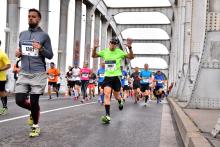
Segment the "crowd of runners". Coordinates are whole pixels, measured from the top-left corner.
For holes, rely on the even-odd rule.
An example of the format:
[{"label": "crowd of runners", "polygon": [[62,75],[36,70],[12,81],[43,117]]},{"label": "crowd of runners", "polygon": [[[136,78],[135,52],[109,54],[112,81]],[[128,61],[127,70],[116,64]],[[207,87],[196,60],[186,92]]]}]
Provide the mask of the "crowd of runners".
[{"label": "crowd of runners", "polygon": [[[100,68],[96,71],[89,68],[88,62],[84,62],[83,67],[79,67],[77,64],[69,67],[64,77],[67,82],[68,94],[75,101],[80,101],[82,104],[89,100],[97,100],[100,104],[104,106],[105,111],[105,115],[101,116],[101,121],[108,124],[111,120],[110,110],[111,98],[115,98],[118,102],[118,106],[119,110],[123,110],[125,102],[128,98],[132,99],[135,105],[142,100],[145,106],[149,105],[149,101],[155,99],[159,103],[167,95],[166,86],[165,87],[167,79],[164,74],[159,70],[154,73],[149,69],[149,65],[147,63],[143,63],[144,68],[140,70],[137,66],[131,71],[121,65],[121,61],[126,58],[132,60],[134,56],[132,49],[132,39],[128,38],[126,43],[129,53],[125,52],[117,46],[119,42],[116,38],[112,38],[109,43],[109,47],[102,49],[98,52],[96,50],[99,46],[99,40],[95,40],[92,52],[92,57],[97,58],[99,57],[103,59],[100,64]],[[50,67],[46,69],[45,59],[53,59],[53,52],[49,35],[42,30],[39,26],[39,23],[41,19],[41,15],[39,11],[35,9],[30,9],[28,16],[29,27],[28,30],[21,32],[19,36],[19,48],[16,49],[16,56],[19,60],[14,67],[15,78],[16,82],[15,89],[15,96],[16,104],[21,107],[30,111],[30,116],[27,123],[31,126],[30,137],[40,136],[40,131],[39,120],[40,112],[39,97],[44,93],[46,85],[48,85],[48,99],[50,100],[56,97],[61,98],[64,96],[59,94],[61,76],[59,70],[53,62],[50,63]],[[10,62],[7,56],[4,52],[0,51],[0,94],[3,106],[0,112],[1,116],[7,114],[7,96],[5,91],[6,75],[6,70],[10,68]],[[18,66],[18,62],[20,62],[20,67]],[[55,91],[55,95],[51,93]]]}]

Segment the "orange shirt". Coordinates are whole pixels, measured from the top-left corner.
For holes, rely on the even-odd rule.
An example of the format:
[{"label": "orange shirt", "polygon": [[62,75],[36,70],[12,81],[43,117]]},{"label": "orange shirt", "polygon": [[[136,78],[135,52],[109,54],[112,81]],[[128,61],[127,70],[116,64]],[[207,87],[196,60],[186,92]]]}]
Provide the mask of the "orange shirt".
[{"label": "orange shirt", "polygon": [[52,69],[51,67],[50,70],[49,68],[47,72],[48,76],[48,81],[51,82],[58,82],[58,80],[59,70],[55,68]]}]

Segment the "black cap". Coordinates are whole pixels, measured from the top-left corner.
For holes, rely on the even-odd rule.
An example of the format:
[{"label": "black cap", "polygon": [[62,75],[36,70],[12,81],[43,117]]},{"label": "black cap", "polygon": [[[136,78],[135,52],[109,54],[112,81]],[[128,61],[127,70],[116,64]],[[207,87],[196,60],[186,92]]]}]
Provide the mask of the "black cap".
[{"label": "black cap", "polygon": [[119,43],[119,40],[116,38],[112,38],[110,41],[110,43],[117,44]]},{"label": "black cap", "polygon": [[51,62],[49,63],[54,65],[54,62]]}]

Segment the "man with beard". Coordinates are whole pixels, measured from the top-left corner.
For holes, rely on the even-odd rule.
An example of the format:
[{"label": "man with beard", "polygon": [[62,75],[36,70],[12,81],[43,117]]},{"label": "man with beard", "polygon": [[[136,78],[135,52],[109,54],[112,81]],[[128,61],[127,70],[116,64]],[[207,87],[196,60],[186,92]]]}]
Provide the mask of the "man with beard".
[{"label": "man with beard", "polygon": [[[39,119],[40,113],[39,98],[43,93],[45,89],[47,82],[46,66],[45,62],[45,58],[49,59],[53,59],[53,53],[52,49],[49,35],[42,30],[39,25],[41,18],[41,13],[36,9],[29,9],[28,17],[29,29],[20,33],[19,40],[19,47],[16,51],[16,56],[21,58],[21,70],[18,79],[16,83],[15,92],[16,103],[17,105],[30,111],[31,112],[30,116],[28,120],[28,124],[31,125],[31,131],[29,135],[31,137],[35,137],[40,135]],[[27,99],[28,91],[30,94],[30,100]]]}]

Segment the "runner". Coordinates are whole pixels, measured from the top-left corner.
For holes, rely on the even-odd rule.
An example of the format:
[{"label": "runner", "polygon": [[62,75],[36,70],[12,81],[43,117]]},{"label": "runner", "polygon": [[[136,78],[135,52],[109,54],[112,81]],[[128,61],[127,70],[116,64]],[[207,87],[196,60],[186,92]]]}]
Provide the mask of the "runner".
[{"label": "runner", "polygon": [[[8,111],[7,102],[7,94],[5,89],[5,85],[7,80],[6,75],[6,70],[10,68],[11,66],[9,59],[7,55],[7,54],[0,49],[0,95],[3,107],[1,108],[0,109],[0,115],[6,115]],[[1,39],[0,41],[0,47],[1,45]]]},{"label": "runner", "polygon": [[162,72],[159,70],[155,73],[154,78],[154,82],[156,82],[156,85],[154,91],[154,95],[155,95],[157,99],[157,103],[160,103],[163,95],[163,90],[165,79],[164,75],[160,73]]},{"label": "runner", "polygon": [[51,87],[53,87],[53,91],[56,92],[56,95],[58,99],[59,95],[57,87],[58,77],[60,74],[58,69],[56,68],[54,63],[52,61],[50,64],[50,67],[47,72],[48,76],[48,90],[49,100],[52,99],[51,92]]},{"label": "runner", "polygon": [[72,90],[73,92],[74,82],[74,78],[72,73],[72,69],[73,69],[70,65],[68,68],[68,72],[67,72],[65,77],[66,77],[67,81],[68,93],[70,97],[71,95]]},{"label": "runner", "polygon": [[95,97],[95,92],[96,82],[96,78],[97,78],[95,73],[93,72],[92,72],[89,77],[89,85],[88,83],[89,95],[90,97],[89,98],[91,99]]},{"label": "runner", "polygon": [[112,91],[114,95],[119,104],[119,110],[122,110],[123,108],[123,102],[121,97],[120,96],[121,83],[120,80],[119,76],[122,76],[122,73],[120,68],[121,60],[125,58],[133,59],[134,57],[131,45],[132,43],[132,41],[129,37],[127,40],[127,46],[129,50],[129,52],[128,54],[124,52],[119,48],[117,47],[118,41],[117,39],[111,39],[110,43],[109,44],[109,48],[106,48],[102,50],[97,53],[96,50],[97,49],[99,45],[99,41],[97,40],[94,41],[94,47],[92,52],[92,56],[93,58],[102,57],[105,61],[105,77],[102,86],[104,88],[105,100],[104,104],[105,106],[106,115],[102,116],[101,119],[103,123],[109,123],[111,119],[110,116],[110,96]]},{"label": "runner", "polygon": [[147,103],[150,96],[150,82],[152,78],[152,72],[147,68],[149,68],[148,64],[144,64],[144,69],[140,72],[140,76],[141,82],[140,80],[141,87],[141,91],[143,95],[145,98],[145,102],[144,106],[147,106],[148,103]]},{"label": "runner", "polygon": [[130,79],[131,77],[133,82],[133,86],[132,86],[134,91],[134,95],[135,103],[134,101],[135,105],[139,100],[140,96],[140,81],[139,76],[140,74],[138,66],[137,68],[136,66],[133,73],[132,72]]},{"label": "runner", "polygon": [[72,70],[73,80],[74,84],[73,82],[74,88],[74,98],[75,100],[79,98],[80,92],[80,87],[81,83],[80,76],[80,68],[76,65],[78,64],[75,64]]},{"label": "runner", "polygon": [[97,73],[98,79],[98,88],[99,102],[102,104],[104,104],[104,92],[102,87],[100,86],[102,85],[104,80],[105,66],[105,62],[103,62],[102,61],[101,66],[98,71]]},{"label": "runner", "polygon": [[[39,98],[44,92],[47,80],[45,58],[52,59],[53,55],[50,38],[39,26],[41,18],[41,14],[38,10],[34,9],[29,9],[28,17],[29,29],[20,33],[19,40],[19,47],[16,51],[16,57],[21,57],[21,70],[18,77],[16,84],[15,92],[16,104],[21,107],[31,111],[30,116],[28,120],[28,124],[32,126],[31,131],[29,135],[31,137],[35,137],[40,135],[39,119],[40,113]],[[27,100],[27,96],[29,92],[30,87],[30,101]]]},{"label": "runner", "polygon": [[129,88],[128,75],[126,71],[124,69],[123,71],[123,66],[121,66],[122,75],[121,82],[122,87],[121,88],[121,95],[123,98],[124,103],[126,99],[129,95]]},{"label": "runner", "polygon": [[20,71],[20,65],[21,67],[20,63],[21,59],[19,57],[13,67],[14,79],[16,82],[18,78],[18,74]]},{"label": "runner", "polygon": [[81,90],[83,97],[83,99],[81,101],[83,104],[87,96],[87,89],[89,82],[89,77],[91,73],[91,71],[88,67],[88,62],[84,62],[84,65],[82,69],[80,70],[81,82],[82,86],[81,84]]}]

